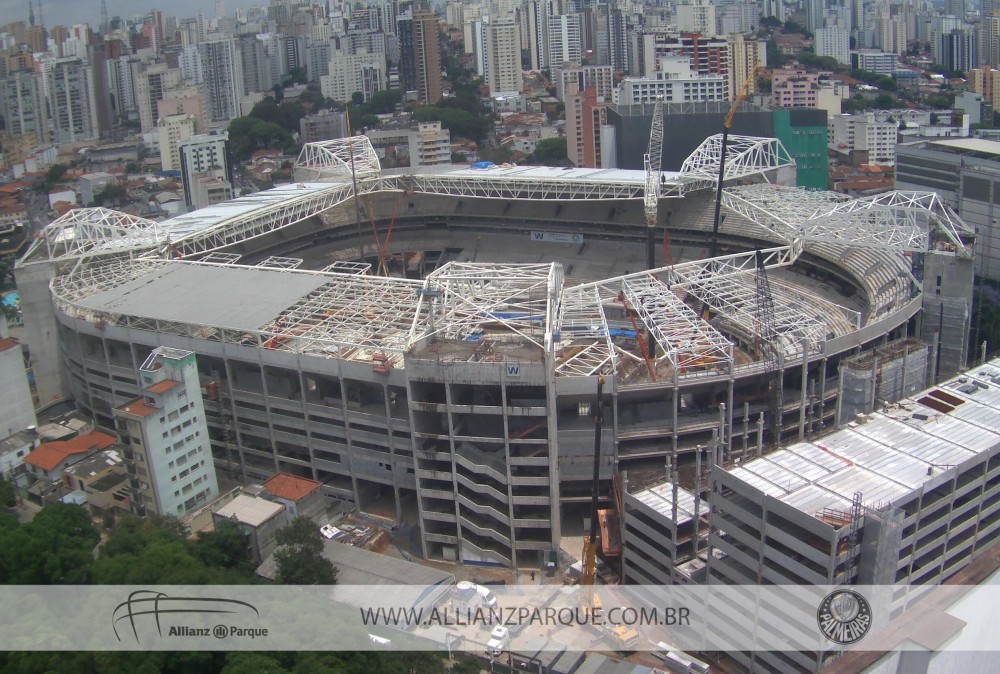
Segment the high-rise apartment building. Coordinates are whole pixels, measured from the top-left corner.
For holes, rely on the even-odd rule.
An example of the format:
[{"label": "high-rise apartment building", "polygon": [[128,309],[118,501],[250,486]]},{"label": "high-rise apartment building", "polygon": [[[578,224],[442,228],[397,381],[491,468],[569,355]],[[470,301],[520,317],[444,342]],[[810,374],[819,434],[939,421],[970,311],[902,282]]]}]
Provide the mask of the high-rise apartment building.
[{"label": "high-rise apartment building", "polygon": [[243,76],[242,81],[243,93],[259,92],[271,90],[275,83],[271,76],[271,69],[266,56],[264,44],[253,35],[244,35],[239,38],[239,47]]},{"label": "high-rise apartment building", "polygon": [[321,91],[323,96],[339,102],[349,102],[355,92],[360,92],[365,101],[369,100],[375,93],[387,87],[385,54],[366,51],[351,53],[340,50],[333,53],[329,63],[328,74],[320,78]]},{"label": "high-rise apartment building", "polygon": [[[189,209],[202,207],[225,200],[226,188],[231,197],[231,176],[227,145],[228,133],[223,131],[192,136],[178,143],[180,168],[184,189],[186,205]],[[227,184],[222,185],[219,180]]]},{"label": "high-rise apartment building", "polygon": [[845,28],[835,27],[818,28],[815,33],[815,52],[817,56],[827,56],[835,58],[838,62],[846,65],[850,64],[850,31]]},{"label": "high-rise apartment building", "polygon": [[414,9],[412,21],[414,69],[414,75],[418,100],[427,105],[435,105],[442,95],[441,80],[440,45],[437,16],[424,4]]},{"label": "high-rise apartment building", "polygon": [[158,128],[161,165],[163,170],[180,170],[180,152],[179,143],[195,135],[196,117],[192,114],[176,114],[162,117],[158,120]]},{"label": "high-rise apartment building", "polygon": [[157,119],[171,115],[193,115],[195,119],[195,126],[194,133],[203,133],[207,131],[206,104],[205,94],[202,87],[198,85],[192,85],[164,92],[164,97],[157,105]]},{"label": "high-rise apartment building", "polygon": [[[767,50],[765,41],[752,38],[748,38],[741,34],[732,34],[726,38],[729,51],[730,62],[728,92],[731,97],[736,95],[741,89],[755,68],[762,68],[767,65],[766,58]],[[758,77],[753,77],[748,88],[748,93],[756,93],[758,88]]]},{"label": "high-rise apartment building", "polygon": [[[683,55],[689,59],[693,71],[699,75],[721,75],[726,81],[725,97],[730,98],[734,93],[735,87],[744,84],[742,79],[737,86],[733,81],[732,54],[732,46],[726,38],[716,37],[708,37],[694,33],[671,34],[658,32],[643,35],[643,61],[645,78],[655,77],[662,57]],[[743,44],[748,44],[744,39]]]},{"label": "high-rise apartment building", "polygon": [[51,124],[50,140],[57,144],[70,143],[97,138],[99,133],[96,105],[89,66],[78,58],[57,59],[43,70]]},{"label": "high-rise apartment building", "polygon": [[983,99],[992,102],[995,110],[1000,110],[1000,70],[996,70],[987,65],[984,65],[979,68],[968,72],[967,75],[969,85],[972,91],[981,95]]},{"label": "high-rise apartment building", "polygon": [[2,104],[2,111],[8,133],[12,136],[22,136],[29,133],[34,135],[38,143],[46,142],[48,137],[48,121],[45,100],[43,95],[41,77],[32,71],[20,70],[8,74],[4,80]]},{"label": "high-rise apartment building", "polygon": [[119,433],[128,445],[124,458],[128,473],[133,506],[137,513],[183,516],[211,501],[218,495],[218,485],[210,446],[200,385],[194,352],[166,347],[156,347],[139,369],[142,396],[115,409],[114,414],[118,422]]},{"label": "high-rise apartment building", "polygon": [[582,58],[581,35],[581,23],[579,14],[547,16],[547,44],[548,52],[547,63],[553,67],[568,63],[579,64]]},{"label": "high-rise apartment building", "polygon": [[607,124],[606,110],[611,100],[598,95],[595,88],[590,87],[568,97],[566,108],[567,156],[576,166],[594,168],[601,167],[601,127]]},{"label": "high-rise apartment building", "polygon": [[565,65],[561,67],[552,69],[552,78],[556,85],[556,92],[557,98],[565,103],[569,97],[588,88],[594,88],[596,95],[610,101],[614,87],[614,74],[611,66],[595,66]]},{"label": "high-rise apartment building", "polygon": [[[549,61],[549,51],[547,46],[549,13],[548,9],[550,4],[548,0],[528,0],[520,10],[519,16],[524,27],[522,34],[526,35],[527,39],[526,47],[529,51],[530,69],[536,71],[557,65]],[[467,53],[472,51],[467,43],[466,48]],[[578,41],[580,40],[578,27]],[[579,17],[577,21],[579,27]]]},{"label": "high-rise apartment building", "polygon": [[697,33],[704,35],[712,35],[716,33],[716,6],[711,0],[685,0],[676,5],[676,22],[678,31]]},{"label": "high-rise apartment building", "polygon": [[207,96],[208,108],[208,115],[210,122],[226,122],[242,115],[243,79],[242,64],[236,41],[230,38],[223,38],[200,44],[199,49]]},{"label": "high-rise apartment building", "polygon": [[521,65],[521,49],[519,28],[512,15],[508,15],[492,18],[486,28],[487,70],[487,81],[491,97],[499,94],[519,92],[523,91],[523,83]]},{"label": "high-rise apartment building", "polygon": [[157,120],[156,116],[159,101],[163,99],[165,91],[176,87],[180,85],[182,78],[181,69],[171,68],[165,63],[156,63],[147,67],[145,71],[141,72],[136,84],[136,97],[139,113],[139,118],[142,131],[148,131],[155,128]]}]

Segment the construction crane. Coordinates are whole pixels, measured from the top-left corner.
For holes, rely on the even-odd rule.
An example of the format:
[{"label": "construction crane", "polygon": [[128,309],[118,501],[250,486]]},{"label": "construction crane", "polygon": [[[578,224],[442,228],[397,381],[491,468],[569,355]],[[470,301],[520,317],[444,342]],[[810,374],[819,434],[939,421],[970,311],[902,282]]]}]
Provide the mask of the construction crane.
[{"label": "construction crane", "polygon": [[718,233],[720,222],[720,214],[722,193],[725,171],[728,135],[735,115],[740,105],[746,97],[750,86],[756,76],[760,66],[755,66],[744,83],[724,119],[720,156],[712,235],[709,258],[713,258],[717,256]]},{"label": "construction crane", "polygon": [[597,542],[600,463],[603,417],[603,395],[604,377],[600,374],[597,379],[597,389],[594,407],[594,416],[595,434],[593,464],[593,473],[590,516],[591,516],[589,537],[584,539],[581,563],[580,585],[584,587],[580,602],[585,609],[596,609],[599,604],[599,597],[588,588],[594,584],[596,569],[596,554]]},{"label": "construction crane", "polygon": [[782,380],[779,358],[779,340],[775,325],[773,299],[762,252],[758,249],[755,256],[756,266],[756,298],[756,314],[755,355],[764,363],[768,389],[767,399],[772,435],[775,445],[780,444],[781,426]]},{"label": "construction crane", "polygon": [[[656,269],[655,252],[655,229],[658,217],[658,204],[662,192],[661,183],[661,170],[663,127],[663,98],[658,98],[654,104],[653,114],[647,152],[644,156],[645,182],[644,197],[644,209],[647,228],[647,269]],[[665,251],[669,259],[669,250],[666,235],[664,231]],[[666,263],[671,263],[667,258]]]}]

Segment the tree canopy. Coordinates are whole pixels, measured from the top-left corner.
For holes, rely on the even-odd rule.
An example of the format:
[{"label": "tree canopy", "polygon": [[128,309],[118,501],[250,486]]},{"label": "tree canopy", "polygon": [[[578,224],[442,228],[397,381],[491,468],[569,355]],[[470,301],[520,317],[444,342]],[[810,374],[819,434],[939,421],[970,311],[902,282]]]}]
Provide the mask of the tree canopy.
[{"label": "tree canopy", "polygon": [[86,511],[80,506],[59,503],[45,506],[28,524],[20,525],[14,520],[5,519],[0,534],[0,582],[7,584],[84,584],[90,581],[92,553],[99,539],[98,533],[94,528]]},{"label": "tree canopy", "polygon": [[562,165],[567,158],[567,139],[563,137],[544,139],[538,142],[534,151],[528,158],[528,163],[535,163],[550,166]]},{"label": "tree canopy", "polygon": [[487,119],[483,116],[463,109],[450,108],[435,106],[425,106],[416,109],[413,113],[413,119],[419,122],[440,121],[443,127],[449,130],[453,136],[477,140],[484,138],[488,129]]},{"label": "tree canopy", "polygon": [[297,518],[290,525],[278,530],[276,538],[278,546],[275,555],[278,582],[285,584],[313,585],[318,584],[336,584],[337,570],[329,560],[322,556],[323,548],[323,539],[317,527],[311,520],[304,518]]}]

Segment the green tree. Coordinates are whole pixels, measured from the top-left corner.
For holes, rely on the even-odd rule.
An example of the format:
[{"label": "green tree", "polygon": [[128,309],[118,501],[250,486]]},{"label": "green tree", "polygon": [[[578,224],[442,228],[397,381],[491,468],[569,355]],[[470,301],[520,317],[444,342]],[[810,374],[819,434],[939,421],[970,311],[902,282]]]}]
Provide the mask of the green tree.
[{"label": "green tree", "polygon": [[126,196],[127,190],[123,187],[116,184],[109,184],[102,191],[94,196],[93,206],[103,206],[109,203],[115,202]]},{"label": "green tree", "polygon": [[217,523],[213,532],[201,532],[191,546],[193,554],[200,562],[209,567],[213,567],[239,570],[249,574],[253,572],[247,538],[244,533],[236,523],[228,520]]},{"label": "green tree", "polygon": [[15,257],[12,255],[7,255],[5,256],[0,256],[0,289],[6,288],[13,284],[14,278],[14,273]]},{"label": "green tree", "polygon": [[16,494],[13,485],[8,481],[0,479],[0,506],[11,508],[16,505]]},{"label": "green tree", "polygon": [[952,107],[953,102],[953,98],[945,94],[936,94],[927,97],[925,100],[926,105],[938,109],[948,109]]},{"label": "green tree", "polygon": [[365,104],[364,95],[361,91],[354,91],[351,96],[351,101],[352,105],[357,106],[361,106]]},{"label": "green tree", "polygon": [[318,528],[311,520],[304,518],[296,518],[290,525],[278,530],[276,538],[278,546],[275,555],[278,582],[285,584],[327,585],[336,583],[337,570],[329,560],[322,556],[323,540]]},{"label": "green tree", "polygon": [[896,106],[896,99],[891,94],[885,93],[881,93],[875,97],[873,104],[876,109],[890,109]]},{"label": "green tree", "polygon": [[57,503],[44,506],[29,523],[5,530],[0,536],[0,582],[7,584],[80,584],[88,582],[90,576],[93,550],[99,539],[99,534],[93,526],[85,509],[79,506]]},{"label": "green tree", "polygon": [[67,165],[56,163],[49,167],[46,173],[45,180],[46,184],[50,186],[59,181],[64,176],[68,169]]},{"label": "green tree", "polygon": [[537,163],[550,166],[561,165],[567,158],[567,139],[563,137],[543,139],[537,143],[535,150],[528,159],[529,163]]}]

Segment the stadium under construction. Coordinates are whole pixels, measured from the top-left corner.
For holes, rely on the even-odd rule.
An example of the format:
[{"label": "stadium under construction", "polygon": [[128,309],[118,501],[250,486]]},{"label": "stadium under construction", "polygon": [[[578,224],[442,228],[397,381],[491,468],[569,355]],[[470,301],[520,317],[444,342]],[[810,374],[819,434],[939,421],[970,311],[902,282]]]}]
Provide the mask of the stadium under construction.
[{"label": "stadium under construction", "polygon": [[[627,562],[633,496],[673,475],[678,483],[710,485],[702,465],[743,465],[715,479],[722,493],[740,492],[730,481],[760,489],[746,474],[779,442],[796,447],[965,367],[971,309],[974,233],[933,193],[894,192],[861,199],[788,187],[795,165],[775,139],[730,136],[717,244],[711,243],[720,138],[709,138],[678,171],[659,175],[655,268],[650,270],[643,198],[649,188],[643,171],[503,166],[450,166],[384,171],[364,137],[305,145],[296,168],[296,182],[157,223],[105,209],[76,209],[47,226],[16,267],[36,386],[42,401],[69,395],[111,429],[114,408],[139,396],[138,370],[152,348],[163,345],[196,352],[216,468],[240,482],[260,481],[278,470],[317,479],[327,496],[419,526],[423,556],[430,559],[524,567],[541,566],[558,550],[564,524],[580,521],[588,509],[594,437],[591,409],[599,375],[606,379],[600,473],[623,520]],[[704,554],[694,545],[680,565]]]}]

